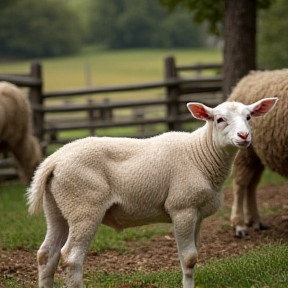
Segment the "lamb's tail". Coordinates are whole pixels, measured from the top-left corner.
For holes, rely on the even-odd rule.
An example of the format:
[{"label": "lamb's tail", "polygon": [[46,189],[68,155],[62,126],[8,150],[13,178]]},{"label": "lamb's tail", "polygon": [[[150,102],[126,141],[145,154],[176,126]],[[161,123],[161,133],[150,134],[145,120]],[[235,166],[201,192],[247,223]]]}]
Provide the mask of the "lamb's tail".
[{"label": "lamb's tail", "polygon": [[40,164],[38,169],[37,169],[33,178],[30,186],[27,190],[26,195],[28,207],[28,212],[31,214],[35,214],[39,213],[43,205],[43,198],[46,191],[46,185],[52,173],[55,168],[55,163],[46,159],[45,161]]}]

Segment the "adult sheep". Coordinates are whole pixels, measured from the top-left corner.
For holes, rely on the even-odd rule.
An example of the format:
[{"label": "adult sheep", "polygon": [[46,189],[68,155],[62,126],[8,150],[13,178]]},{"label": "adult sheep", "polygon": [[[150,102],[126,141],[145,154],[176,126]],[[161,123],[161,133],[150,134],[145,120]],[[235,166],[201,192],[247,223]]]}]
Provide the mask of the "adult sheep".
[{"label": "adult sheep", "polygon": [[31,110],[29,101],[25,93],[13,84],[6,82],[0,82],[0,153],[11,152],[15,160],[16,160],[20,177],[24,183],[28,183],[30,181],[37,166],[41,161],[41,151],[40,146],[36,138],[32,135],[31,118]]},{"label": "adult sheep", "polygon": [[225,102],[213,109],[198,103],[187,103],[188,108],[195,118],[205,120],[207,124],[192,133],[178,132],[169,132],[147,139],[96,137],[89,137],[67,144],[46,159],[39,167],[27,192],[30,214],[38,212],[43,206],[47,224],[47,234],[37,254],[39,277],[39,288],[53,288],[54,274],[61,254],[66,286],[70,288],[83,288],[82,274],[84,256],[100,224],[105,224],[119,231],[125,228],[159,222],[173,223],[174,231],[183,274],[183,288],[194,288],[194,267],[197,262],[200,226],[203,218],[215,213],[221,204],[223,196],[222,187],[229,174],[235,156],[239,148],[245,148],[252,142],[249,123],[250,117],[263,115],[273,107],[277,99],[271,98],[248,105]]},{"label": "adult sheep", "polygon": [[253,137],[251,146],[247,150],[242,150],[235,159],[233,183],[233,193],[234,197],[231,215],[231,224],[235,229],[236,236],[241,237],[248,234],[248,227],[253,225],[255,229],[265,229],[258,212],[256,198],[256,190],[265,166],[287,178],[288,174],[288,131],[287,127],[288,123],[288,68],[283,70],[265,71],[256,71],[252,72],[238,83],[227,101],[239,101],[248,104],[263,98],[274,96],[278,97],[279,101],[276,108],[270,113],[260,119],[252,119],[251,126]]}]

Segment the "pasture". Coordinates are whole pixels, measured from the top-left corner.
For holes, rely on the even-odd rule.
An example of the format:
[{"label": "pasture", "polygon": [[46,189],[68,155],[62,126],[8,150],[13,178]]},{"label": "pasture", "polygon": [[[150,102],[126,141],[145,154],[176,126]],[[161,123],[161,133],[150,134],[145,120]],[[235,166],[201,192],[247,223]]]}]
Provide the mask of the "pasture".
[{"label": "pasture", "polygon": [[[280,288],[288,287],[288,231],[287,198],[288,188],[286,180],[269,171],[265,171],[259,194],[259,204],[261,215],[270,229],[259,232],[251,230],[248,237],[241,239],[235,238],[229,223],[231,200],[231,178],[225,190],[225,201],[223,207],[214,215],[205,220],[201,232],[199,262],[196,269],[196,287],[201,288],[253,288]],[[125,288],[181,288],[181,272],[171,225],[159,224],[127,229],[119,234],[102,224],[92,244],[85,261],[85,287],[102,288],[106,287]],[[95,51],[88,49],[78,56],[53,59],[40,59],[44,66],[44,91],[79,88],[89,85],[104,86],[128,84],[155,81],[163,79],[163,57],[170,55],[175,56],[177,62],[184,65],[202,62],[220,62],[222,58],[220,50],[138,50],[116,51]],[[46,230],[44,215],[30,217],[27,213],[26,201],[24,196],[26,187],[18,182],[5,182],[0,184],[0,288],[36,288],[37,278],[36,252],[43,240]],[[11,63],[1,63],[0,73],[26,73],[29,68],[29,61],[22,61]],[[61,287],[61,272],[59,269],[56,276],[57,287]],[[124,95],[120,93],[122,98],[143,97],[135,94]],[[71,137],[79,137],[73,131]],[[157,92],[149,97],[157,97]]]},{"label": "pasture", "polygon": [[[222,57],[221,50],[217,49],[175,49],[171,50],[153,49],[115,50],[111,51],[94,50],[91,48],[85,51],[80,55],[68,57],[45,59],[38,59],[43,63],[44,69],[44,81],[45,85],[44,90],[47,91],[69,89],[84,87],[88,85],[101,86],[109,86],[141,83],[158,81],[163,79],[163,59],[167,56],[174,56],[179,64],[184,65],[199,63],[222,62]],[[30,61],[16,61],[18,62],[1,63],[0,68],[0,73],[26,73],[29,68]]]}]

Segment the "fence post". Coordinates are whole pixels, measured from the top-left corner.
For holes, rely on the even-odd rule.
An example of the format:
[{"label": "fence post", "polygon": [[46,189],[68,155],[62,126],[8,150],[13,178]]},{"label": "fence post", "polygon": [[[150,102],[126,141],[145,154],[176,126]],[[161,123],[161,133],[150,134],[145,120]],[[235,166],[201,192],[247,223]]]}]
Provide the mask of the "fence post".
[{"label": "fence post", "polygon": [[[180,88],[179,84],[175,84],[175,85],[166,86],[166,97],[168,101],[167,108],[167,118],[169,118],[173,120],[167,124],[168,128],[168,130],[172,130],[177,131],[181,130],[181,122],[177,121],[177,119],[180,114],[180,107],[178,100],[179,100],[180,92]],[[178,77],[174,58],[172,57],[166,57],[164,61],[164,73],[165,80],[177,79]]]},{"label": "fence post", "polygon": [[[42,68],[40,63],[36,61],[32,61],[30,65],[30,76],[39,80],[39,85],[36,85],[30,88],[29,96],[31,104],[36,106],[43,105],[42,91],[43,85],[42,72]],[[41,111],[35,111],[34,109],[33,114],[33,124],[34,134],[42,144],[44,137],[44,113]]]},{"label": "fence post", "polygon": [[[100,110],[100,119],[103,121],[108,120],[112,120],[113,118],[113,113],[111,108],[106,107]],[[103,101],[103,103],[108,105],[110,101],[109,98],[104,98]]]},{"label": "fence post", "polygon": [[[93,123],[95,118],[94,115],[94,110],[88,110],[88,120],[91,125]],[[95,130],[94,128],[90,128],[89,131],[90,136],[95,136]],[[89,106],[90,104],[90,107],[93,103],[94,102],[93,99],[88,99],[87,101]]]}]

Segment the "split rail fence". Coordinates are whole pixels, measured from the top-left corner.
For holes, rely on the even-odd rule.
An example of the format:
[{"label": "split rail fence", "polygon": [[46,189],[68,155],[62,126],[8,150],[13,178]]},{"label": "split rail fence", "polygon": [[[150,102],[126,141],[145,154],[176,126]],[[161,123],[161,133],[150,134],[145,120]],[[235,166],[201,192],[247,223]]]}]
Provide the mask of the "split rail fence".
[{"label": "split rail fence", "polygon": [[[42,68],[41,63],[35,62],[31,62],[30,73],[25,75],[0,74],[0,81],[7,81],[15,84],[20,87],[24,87],[29,88],[29,96],[33,112],[33,121],[34,133],[44,147],[43,151],[46,155],[47,148],[53,144],[64,144],[74,139],[60,139],[58,136],[59,132],[75,130],[88,130],[90,135],[94,135],[97,129],[134,126],[139,127],[150,125],[164,124],[166,131],[175,130],[179,131],[182,130],[182,124],[192,120],[185,105],[189,101],[198,101],[211,106],[215,106],[224,101],[221,91],[222,81],[221,71],[222,65],[217,63],[213,64],[201,64],[182,66],[177,66],[173,57],[168,57],[164,59],[164,80],[156,82],[132,85],[115,86],[105,87],[92,87],[72,90],[43,92],[43,85]],[[141,100],[117,101],[113,100],[113,95],[122,92],[143,91],[150,89],[163,89],[163,97],[153,99]],[[145,117],[145,110],[148,107],[157,107],[163,114],[152,117]],[[115,111],[131,109],[136,113],[132,113],[130,118],[115,117]],[[89,94],[97,97],[97,95],[105,95],[109,94],[109,98],[104,99],[104,101],[95,101],[89,98]],[[84,113],[85,117],[80,120],[75,118],[75,113]],[[205,76],[204,71],[206,70],[215,71],[209,76]],[[58,118],[52,115],[62,115]],[[50,102],[57,103],[51,106]],[[140,135],[144,137],[153,135]]]}]

